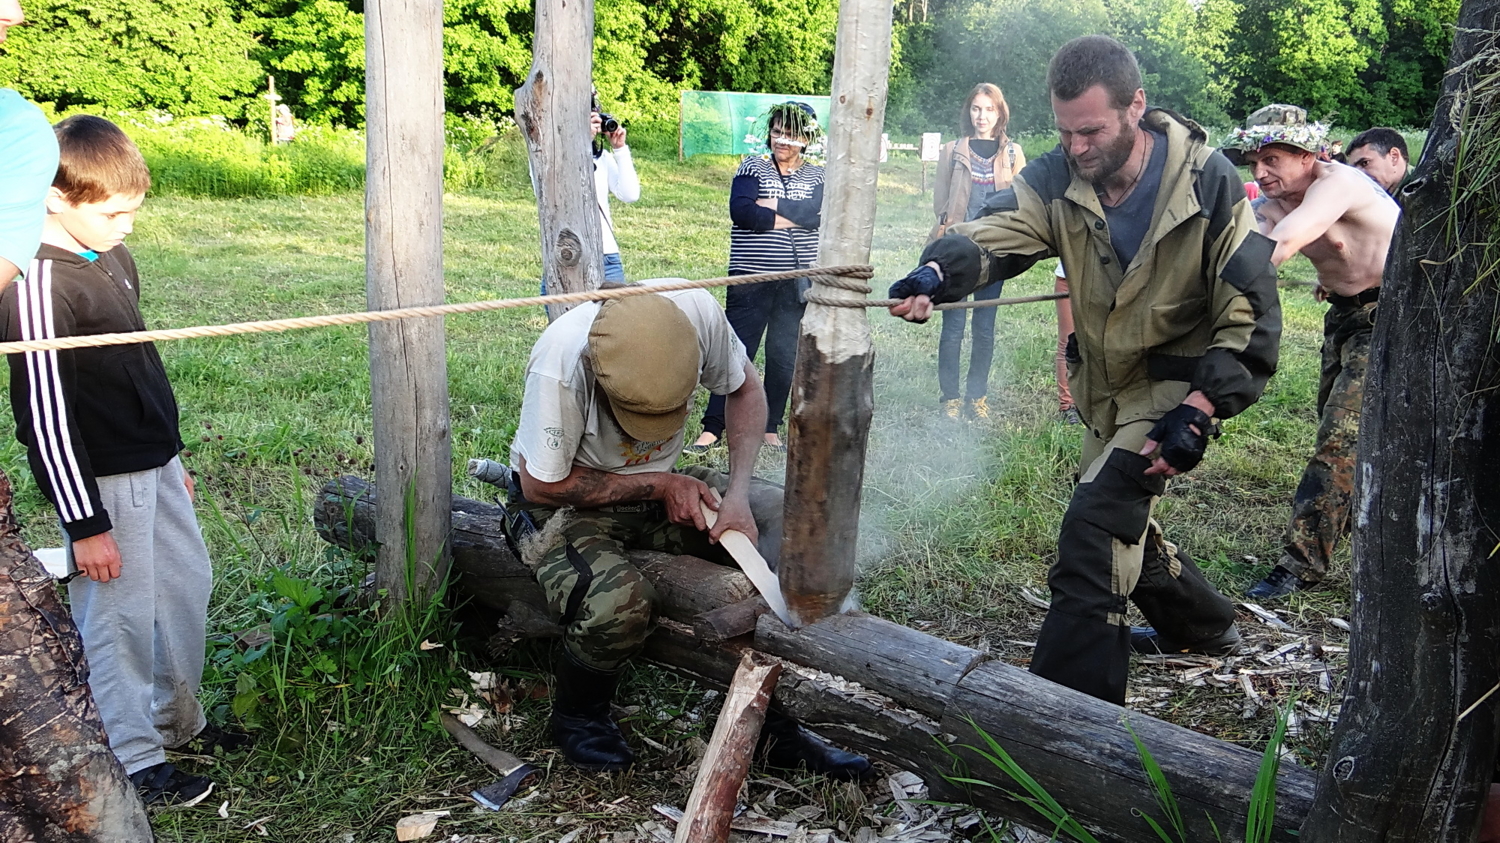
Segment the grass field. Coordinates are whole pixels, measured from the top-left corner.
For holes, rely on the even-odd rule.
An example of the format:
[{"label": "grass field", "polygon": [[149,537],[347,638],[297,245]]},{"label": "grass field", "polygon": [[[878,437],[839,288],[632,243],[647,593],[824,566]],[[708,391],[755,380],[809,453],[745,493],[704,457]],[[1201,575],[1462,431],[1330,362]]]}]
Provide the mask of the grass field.
[{"label": "grass field", "polygon": [[[363,327],[166,343],[160,346],[182,405],[186,463],[199,475],[199,510],[218,574],[209,623],[215,638],[205,690],[215,717],[248,720],[258,730],[255,750],[208,769],[220,785],[209,807],[157,815],[162,840],[387,841],[396,818],[417,810],[452,809],[439,831],[498,840],[598,839],[647,817],[654,802],[685,802],[691,738],[706,738],[718,703],[665,673],[645,667],[633,670],[621,703],[638,707],[630,722],[643,758],[635,771],[616,778],[580,774],[560,765],[544,740],[545,694],[531,693],[546,655],[522,650],[497,666],[510,678],[516,702],[494,739],[548,769],[540,791],[515,811],[473,814],[464,793],[494,778],[441,733],[435,714],[467,670],[496,669],[447,614],[418,620],[396,637],[361,614],[318,620],[323,610],[364,575],[364,567],[323,545],[310,528],[310,498],[335,473],[371,474],[369,378]],[[1031,304],[1002,310],[990,399],[996,416],[984,427],[939,418],[935,370],[938,325],[910,326],[872,311],[877,348],[876,409],[864,501],[860,593],[867,610],[1024,664],[1042,615],[1022,598],[1023,587],[1043,592],[1078,450],[1078,430],[1058,423],[1051,364],[1056,335],[1052,304]],[[165,198],[149,201],[130,244],[143,271],[143,309],[152,328],[216,323],[364,309],[362,198],[349,195],[244,200]],[[1194,555],[1217,584],[1237,595],[1276,558],[1293,488],[1312,443],[1321,311],[1303,285],[1283,289],[1286,330],[1280,371],[1263,402],[1231,422],[1200,470],[1174,483],[1158,512],[1169,536]],[[726,196],[734,161],[639,160],[644,196],[635,206],[616,206],[615,221],[630,278],[720,276],[727,256]],[[538,310],[450,317],[447,332],[456,492],[490,497],[461,471],[468,457],[507,455],[527,352],[546,321]],[[447,197],[445,271],[450,302],[534,294],[539,274],[536,213],[522,166],[509,189]],[[931,220],[917,165],[895,161],[883,174],[874,256],[880,288],[910,267]],[[1184,686],[1138,707],[1184,725],[1256,747],[1274,725],[1269,709],[1244,720],[1239,692]],[[55,517],[35,489],[19,445],[3,444],[0,464],[14,479],[28,539],[39,548],[59,543]],[[1347,562],[1340,562],[1330,589],[1290,600],[1288,620],[1311,628],[1347,610]],[[859,794],[814,780],[797,783],[834,818],[854,823]],[[271,621],[277,643],[248,654],[221,636]],[[1038,267],[1006,285],[1011,294],[1051,291],[1050,266]],[[1291,745],[1301,762],[1318,762],[1327,727],[1305,730]],[[1307,281],[1311,268],[1298,259],[1282,278]],[[773,477],[781,466],[768,457],[761,469]],[[424,637],[447,646],[421,651]]]}]

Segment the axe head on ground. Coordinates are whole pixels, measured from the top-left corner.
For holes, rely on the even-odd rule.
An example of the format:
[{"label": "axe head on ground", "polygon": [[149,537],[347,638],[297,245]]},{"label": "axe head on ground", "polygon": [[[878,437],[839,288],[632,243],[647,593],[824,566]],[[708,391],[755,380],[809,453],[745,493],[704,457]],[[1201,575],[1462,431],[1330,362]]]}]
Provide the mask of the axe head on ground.
[{"label": "axe head on ground", "polygon": [[540,771],[530,764],[523,764],[502,778],[472,792],[471,797],[482,806],[493,811],[498,811],[515,793],[526,780]]}]

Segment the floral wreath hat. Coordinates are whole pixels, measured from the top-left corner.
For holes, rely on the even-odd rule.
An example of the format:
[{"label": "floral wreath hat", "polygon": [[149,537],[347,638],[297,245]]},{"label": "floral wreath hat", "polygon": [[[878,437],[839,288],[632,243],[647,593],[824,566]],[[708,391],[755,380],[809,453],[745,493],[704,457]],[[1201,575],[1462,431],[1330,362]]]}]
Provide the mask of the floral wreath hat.
[{"label": "floral wreath hat", "polygon": [[1244,127],[1231,130],[1220,147],[1235,165],[1244,164],[1243,153],[1256,151],[1268,145],[1282,144],[1316,154],[1324,150],[1329,128],[1320,122],[1308,122],[1305,109],[1289,105],[1273,104],[1259,109],[1247,119]]},{"label": "floral wreath hat", "polygon": [[752,124],[751,130],[746,134],[745,142],[751,149],[751,155],[770,156],[770,151],[766,145],[766,138],[769,134],[771,122],[777,122],[789,133],[807,138],[807,144],[803,151],[804,156],[815,161],[819,160],[824,151],[824,133],[813,108],[804,102],[788,101],[771,106],[766,113],[758,117],[747,118]]}]

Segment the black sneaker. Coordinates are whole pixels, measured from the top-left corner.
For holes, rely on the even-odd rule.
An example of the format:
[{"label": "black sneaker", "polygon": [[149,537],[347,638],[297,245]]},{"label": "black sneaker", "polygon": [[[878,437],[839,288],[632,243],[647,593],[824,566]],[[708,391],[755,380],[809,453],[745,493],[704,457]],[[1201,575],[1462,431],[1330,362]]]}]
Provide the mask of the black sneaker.
[{"label": "black sneaker", "polygon": [[1267,599],[1287,596],[1293,592],[1309,588],[1313,583],[1304,580],[1282,566],[1277,564],[1266,577],[1246,591],[1246,596],[1252,599]]},{"label": "black sneaker", "polygon": [[1152,627],[1131,627],[1131,648],[1136,653],[1146,655],[1195,654],[1214,656],[1228,656],[1240,651],[1241,637],[1236,624],[1231,624],[1225,631],[1213,637],[1192,643],[1177,642],[1163,637]]},{"label": "black sneaker", "polygon": [[170,763],[163,762],[156,765],[139,770],[129,776],[147,806],[162,806],[189,807],[198,804],[208,797],[215,785],[206,777],[192,775],[178,769]]},{"label": "black sneaker", "polygon": [[212,724],[208,724],[194,737],[180,746],[170,748],[175,752],[213,757],[218,749],[227,755],[247,748],[252,742],[252,737],[248,734],[222,729]]}]

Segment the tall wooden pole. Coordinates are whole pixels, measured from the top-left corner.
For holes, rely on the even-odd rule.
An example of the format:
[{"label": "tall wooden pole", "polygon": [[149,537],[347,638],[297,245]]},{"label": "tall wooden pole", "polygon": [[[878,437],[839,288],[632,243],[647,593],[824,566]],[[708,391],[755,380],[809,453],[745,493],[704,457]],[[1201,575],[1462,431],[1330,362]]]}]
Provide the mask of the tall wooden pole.
[{"label": "tall wooden pole", "polygon": [[1496,345],[1500,289],[1493,274],[1500,194],[1489,183],[1495,176],[1500,89],[1493,72],[1500,58],[1500,0],[1466,0],[1459,15],[1455,44],[1420,166],[1403,194],[1404,211],[1386,269],[1364,400],[1356,485],[1352,640],[1348,689],[1314,805],[1300,838],[1309,843],[1467,843],[1474,839],[1500,740],[1500,566],[1493,550],[1500,544],[1500,353]]},{"label": "tall wooden pole", "polygon": [[[368,0],[365,9],[367,64],[367,158],[366,213],[367,301],[371,310],[443,303],[442,221],[444,120],[441,0]],[[388,590],[390,606],[429,595],[446,575],[452,487],[445,331],[442,317],[371,324],[369,329],[373,425],[377,486],[390,492],[378,499],[376,586]]]},{"label": "tall wooden pole", "polygon": [[[532,181],[539,208],[544,288],[549,294],[597,289],[603,281],[601,219],[593,184],[593,167],[589,133],[594,15],[593,0],[539,0],[535,5],[535,29],[532,68],[524,85],[515,92],[516,114],[528,147]],[[567,310],[567,306],[551,306],[548,311],[552,320]]]},{"label": "tall wooden pole", "polygon": [[[840,611],[852,587],[856,571],[856,550],[863,472],[871,417],[874,350],[865,310],[810,304],[803,319],[791,401],[790,439],[786,478],[786,530],[779,568],[780,582],[795,622],[806,624]],[[832,111],[827,140],[828,158],[818,259],[823,265],[868,263],[873,233],[881,135],[886,104],[893,9],[889,0],[841,0],[832,86]],[[818,286],[818,293],[831,297],[862,299],[863,294]]]}]

